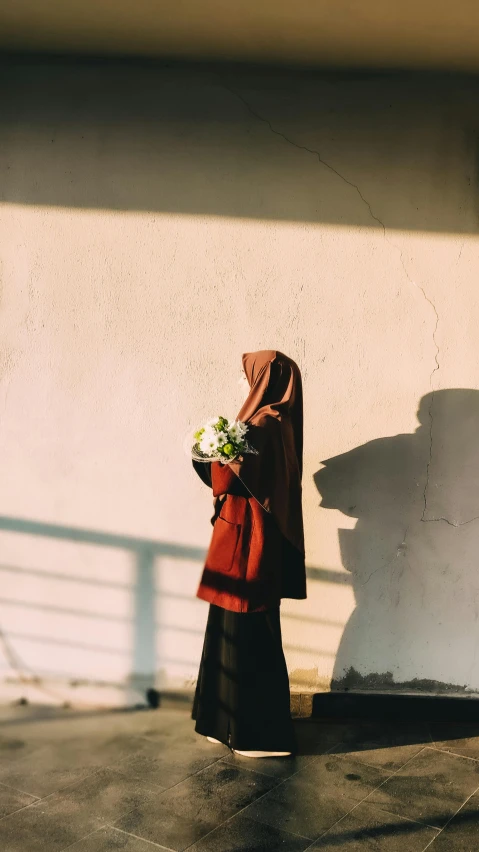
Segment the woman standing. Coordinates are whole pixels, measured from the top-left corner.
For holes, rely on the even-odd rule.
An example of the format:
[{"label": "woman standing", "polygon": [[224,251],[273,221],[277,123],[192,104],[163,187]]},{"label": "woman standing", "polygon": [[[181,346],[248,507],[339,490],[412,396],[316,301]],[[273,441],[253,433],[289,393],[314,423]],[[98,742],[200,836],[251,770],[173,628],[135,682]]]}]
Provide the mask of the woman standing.
[{"label": "woman standing", "polygon": [[298,367],[291,359],[277,351],[264,350],[243,355],[243,368],[250,391],[237,417],[248,425],[248,440],[257,451],[258,455],[248,454],[230,463],[194,463],[197,473],[212,488],[215,506],[212,537],[197,595],[210,603],[205,639],[193,709],[197,732],[227,745],[237,753],[253,757],[289,755],[295,748],[290,711],[289,681],[282,647],[279,608],[282,597],[306,598],[305,563],[301,495],[303,420],[301,375]]}]

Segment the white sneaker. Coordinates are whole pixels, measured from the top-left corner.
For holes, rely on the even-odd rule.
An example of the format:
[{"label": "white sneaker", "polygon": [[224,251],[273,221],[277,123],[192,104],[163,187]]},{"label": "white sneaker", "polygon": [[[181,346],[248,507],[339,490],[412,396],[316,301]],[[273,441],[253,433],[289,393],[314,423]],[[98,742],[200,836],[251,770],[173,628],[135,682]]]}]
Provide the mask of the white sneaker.
[{"label": "white sneaker", "polygon": [[233,750],[234,754],[246,757],[253,758],[280,757],[284,757],[291,756],[291,752],[281,752],[259,751],[251,751]]},{"label": "white sneaker", "polygon": [[206,737],[209,742],[215,744],[223,744],[219,740],[209,736]]}]

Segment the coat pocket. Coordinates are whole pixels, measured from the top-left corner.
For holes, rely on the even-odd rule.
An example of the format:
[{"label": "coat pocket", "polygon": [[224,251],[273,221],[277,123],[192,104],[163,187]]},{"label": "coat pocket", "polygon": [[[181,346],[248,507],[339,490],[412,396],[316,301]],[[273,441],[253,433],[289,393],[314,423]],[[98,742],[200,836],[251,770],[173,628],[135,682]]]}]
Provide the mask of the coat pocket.
[{"label": "coat pocket", "polygon": [[241,528],[242,525],[230,522],[219,516],[215,522],[212,539],[208,553],[205,567],[213,571],[224,572],[230,572],[233,566]]}]

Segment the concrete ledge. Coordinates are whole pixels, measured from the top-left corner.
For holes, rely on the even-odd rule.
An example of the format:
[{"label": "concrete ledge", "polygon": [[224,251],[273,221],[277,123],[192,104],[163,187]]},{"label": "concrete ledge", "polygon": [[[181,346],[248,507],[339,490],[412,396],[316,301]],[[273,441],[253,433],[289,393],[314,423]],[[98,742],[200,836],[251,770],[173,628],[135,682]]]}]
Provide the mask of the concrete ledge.
[{"label": "concrete ledge", "polygon": [[[309,715],[314,719],[325,718],[345,719],[349,718],[399,721],[406,722],[426,721],[435,722],[444,722],[455,721],[462,722],[479,721],[479,695],[463,696],[448,696],[405,694],[367,693],[350,693],[328,692],[306,697],[310,700],[311,714],[300,713],[301,717]],[[304,708],[310,705],[305,700]],[[299,701],[300,709],[303,704]]]}]

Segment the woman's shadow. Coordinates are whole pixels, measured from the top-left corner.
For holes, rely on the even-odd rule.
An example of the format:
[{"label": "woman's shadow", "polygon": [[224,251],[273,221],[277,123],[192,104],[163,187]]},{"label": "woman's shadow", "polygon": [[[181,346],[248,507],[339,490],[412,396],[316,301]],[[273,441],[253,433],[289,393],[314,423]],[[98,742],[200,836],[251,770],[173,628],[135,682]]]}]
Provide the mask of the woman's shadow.
[{"label": "woman's shadow", "polygon": [[389,689],[396,688],[441,692],[479,690],[479,391],[470,389],[447,389],[428,394],[421,399],[418,412],[419,427],[412,433],[380,438],[323,462],[313,479],[320,494],[322,508],[335,509],[358,520],[354,529],[338,529],[342,565],[351,573],[356,605],[343,632],[334,667],[332,689],[365,688]]}]

